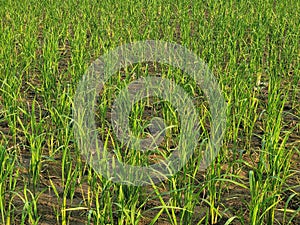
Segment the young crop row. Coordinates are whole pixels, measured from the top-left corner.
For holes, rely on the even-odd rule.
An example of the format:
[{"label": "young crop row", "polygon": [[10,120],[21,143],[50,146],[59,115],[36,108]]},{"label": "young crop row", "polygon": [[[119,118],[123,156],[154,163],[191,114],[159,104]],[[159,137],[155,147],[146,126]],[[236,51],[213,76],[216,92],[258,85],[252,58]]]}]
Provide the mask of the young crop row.
[{"label": "young crop row", "polygon": [[[0,212],[0,224],[201,224],[300,224],[300,120],[299,27],[300,2],[296,0],[286,1],[256,0],[248,1],[222,0],[218,1],[156,0],[130,1],[108,1],[86,0],[78,1],[26,0],[22,2],[8,0],[0,2]],[[76,89],[89,65],[102,55],[123,44],[141,40],[161,40],[182,45],[196,54],[206,63],[216,77],[227,105],[227,117],[225,135],[220,151],[213,163],[203,170],[201,160],[211,132],[211,122],[210,106],[204,93],[186,73],[169,65],[148,62],[135,64],[120,70],[106,82],[97,99],[95,119],[99,136],[108,152],[113,153],[118,160],[133,165],[152,165],[169,156],[179,143],[181,118],[172,104],[159,98],[146,98],[133,104],[129,117],[130,131],[138,137],[147,137],[153,117],[161,117],[165,123],[165,137],[156,151],[148,152],[138,152],[118,140],[111,124],[112,104],[122,89],[140,77],[157,76],[175,81],[192,98],[199,115],[200,138],[195,153],[177,174],[160,183],[153,183],[147,186],[136,186],[115,183],[96,172],[82,155],[74,134],[73,106]]]}]

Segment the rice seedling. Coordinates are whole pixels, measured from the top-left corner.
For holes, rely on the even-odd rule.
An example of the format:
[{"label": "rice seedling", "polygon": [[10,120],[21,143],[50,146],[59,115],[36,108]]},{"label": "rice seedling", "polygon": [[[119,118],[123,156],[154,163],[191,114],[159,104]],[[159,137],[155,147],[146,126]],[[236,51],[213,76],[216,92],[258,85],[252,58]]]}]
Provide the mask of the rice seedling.
[{"label": "rice seedling", "polygon": [[[300,2],[295,0],[287,1],[256,0],[250,1],[223,0],[217,1],[156,0],[138,1],[104,1],[90,0],[78,1],[24,0],[22,4],[9,0],[0,2],[0,219],[0,224],[136,224],[300,224],[300,123],[299,20]],[[180,144],[181,130],[193,130],[182,126],[184,118],[175,104],[158,96],[146,96],[132,103],[129,110],[121,107],[122,114],[127,113],[129,132],[134,137],[143,139],[141,152],[119,137],[113,120],[115,100],[129,88],[133,92],[135,82],[151,78],[167,79],[177,84],[191,100],[197,114],[198,141],[192,156],[177,173],[161,182],[156,183],[152,179],[146,186],[135,186],[128,183],[115,183],[111,177],[105,176],[91,166],[88,158],[83,155],[75,133],[74,108],[78,86],[93,61],[126,43],[134,43],[142,40],[158,40],[181,45],[199,56],[214,74],[226,103],[226,124],[223,141],[218,155],[206,168],[202,160],[210,143],[209,139],[212,132],[213,107],[204,89],[188,73],[173,65],[157,62],[139,62],[120,69],[107,80],[96,97],[96,107],[92,109],[99,139],[106,154],[112,154],[114,160],[133,166],[150,166],[163,161],[172,155]],[[186,104],[185,96],[177,96],[173,97]],[[145,146],[148,140],[152,143],[151,149]],[[191,146],[189,141],[181,145],[187,147]],[[135,177],[138,181],[144,177]]]}]

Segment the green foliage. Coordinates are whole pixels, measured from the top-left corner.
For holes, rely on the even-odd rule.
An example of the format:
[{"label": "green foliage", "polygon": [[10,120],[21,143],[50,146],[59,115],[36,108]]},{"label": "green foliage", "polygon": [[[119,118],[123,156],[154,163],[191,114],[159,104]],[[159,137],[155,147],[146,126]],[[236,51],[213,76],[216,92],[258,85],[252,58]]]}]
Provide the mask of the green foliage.
[{"label": "green foliage", "polygon": [[[224,0],[220,1],[176,0],[109,1],[87,0],[79,1],[27,0],[21,1],[0,1],[0,215],[0,224],[39,224],[43,221],[60,224],[163,224],[296,224],[300,223],[299,161],[300,155],[299,145],[300,133],[299,17],[300,0],[284,1],[258,0],[246,1]],[[73,135],[72,110],[73,98],[77,85],[90,64],[101,55],[122,44],[147,39],[168,41],[183,45],[197,54],[207,63],[218,80],[228,106],[225,138],[220,153],[215,161],[205,171],[201,169],[202,152],[205,148],[210,131],[210,115],[208,102],[199,87],[181,71],[166,65],[144,63],[123,69],[107,82],[99,97],[95,116],[99,133],[106,149],[114,153],[118,159],[133,165],[147,165],[155,163],[169,155],[178,142],[181,120],[172,105],[160,99],[144,99],[133,106],[129,119],[132,132],[137,136],[145,138],[151,118],[150,114],[163,118],[166,124],[166,136],[159,151],[148,153],[137,152],[117,140],[111,128],[109,115],[113,101],[122,88],[139,77],[158,75],[172,80],[183,87],[197,105],[201,130],[199,145],[192,158],[179,173],[164,182],[144,187],[116,184],[93,171],[81,155]]]}]

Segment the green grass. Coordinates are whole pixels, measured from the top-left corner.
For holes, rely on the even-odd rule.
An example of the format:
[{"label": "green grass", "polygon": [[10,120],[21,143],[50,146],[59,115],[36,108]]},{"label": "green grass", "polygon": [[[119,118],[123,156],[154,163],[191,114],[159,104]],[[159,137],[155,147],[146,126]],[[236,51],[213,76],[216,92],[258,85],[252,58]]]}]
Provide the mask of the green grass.
[{"label": "green grass", "polygon": [[[245,1],[224,0],[216,1],[159,0],[139,1],[98,1],[94,0],[74,1],[26,0],[21,4],[17,1],[1,1],[0,6],[0,224],[175,224],[300,224],[300,80],[299,67],[300,49],[299,18],[300,4],[298,0],[284,1],[259,0]],[[178,143],[180,127],[180,117],[171,104],[158,98],[144,99],[134,104],[129,118],[131,131],[138,136],[144,137],[152,116],[162,117],[166,124],[166,136],[161,145],[161,151],[142,154],[131,149],[117,140],[110,123],[110,113],[113,102],[120,90],[139,77],[158,75],[172,80],[181,86],[191,97],[198,110],[201,133],[198,146],[193,156],[177,174],[163,182],[141,187],[114,183],[94,171],[83,158],[73,133],[72,106],[77,85],[92,62],[102,55],[125,43],[148,39],[166,41],[182,45],[195,53],[206,62],[218,81],[227,104],[227,125],[222,146],[216,159],[205,171],[201,169],[201,151],[205,149],[210,132],[210,119],[209,104],[201,89],[185,74],[173,67],[156,63],[144,63],[133,65],[120,71],[107,82],[99,97],[95,114],[97,129],[106,149],[113,151],[120,160],[133,165],[146,165],[155,163],[167,156]]]}]

